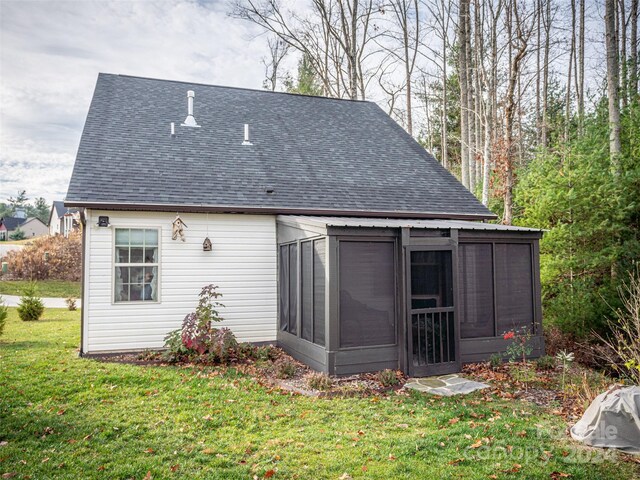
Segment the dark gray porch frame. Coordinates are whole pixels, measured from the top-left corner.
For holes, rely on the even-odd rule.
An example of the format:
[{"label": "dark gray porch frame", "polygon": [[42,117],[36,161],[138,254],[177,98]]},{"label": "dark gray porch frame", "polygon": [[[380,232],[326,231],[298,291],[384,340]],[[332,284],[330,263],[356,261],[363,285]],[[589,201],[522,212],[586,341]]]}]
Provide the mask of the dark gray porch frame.
[{"label": "dark gray porch frame", "polygon": [[[411,368],[408,356],[409,324],[406,289],[408,285],[407,251],[413,248],[451,249],[454,272],[455,318],[457,337],[456,350],[460,364],[487,360],[491,354],[505,351],[509,342],[500,337],[460,338],[459,290],[457,279],[458,244],[463,243],[525,243],[531,245],[532,263],[534,314],[534,350],[530,357],[536,357],[544,354],[544,342],[542,336],[539,265],[539,240],[543,234],[539,232],[518,232],[465,230],[451,229],[448,236],[433,236],[420,229],[408,228],[350,227],[320,226],[313,224],[301,225],[295,222],[287,222],[279,219],[277,226],[277,244],[282,244],[326,237],[325,294],[325,347],[317,345],[300,337],[280,330],[278,321],[277,343],[286,351],[318,371],[338,375],[345,375],[388,368],[410,372]],[[396,257],[396,341],[393,345],[340,348],[340,333],[339,242],[345,240],[376,241],[387,241],[394,238]],[[301,335],[301,302],[298,302],[297,330]],[[298,248],[298,277],[300,273],[300,248]]]}]

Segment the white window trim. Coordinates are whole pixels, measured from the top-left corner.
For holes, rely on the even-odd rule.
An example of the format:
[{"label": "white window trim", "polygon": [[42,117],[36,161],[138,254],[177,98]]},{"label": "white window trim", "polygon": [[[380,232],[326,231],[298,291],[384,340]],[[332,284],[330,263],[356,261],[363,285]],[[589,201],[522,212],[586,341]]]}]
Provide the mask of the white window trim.
[{"label": "white window trim", "polygon": [[[116,225],[112,224],[111,227],[112,236],[111,247],[112,262],[111,269],[111,287],[110,300],[112,305],[117,306],[148,305],[155,305],[161,303],[161,292],[162,270],[161,264],[162,252],[162,227],[158,225]],[[119,265],[116,261],[116,229],[153,229],[158,231],[158,260],[156,264],[151,264],[157,267],[157,299],[154,301],[145,301],[141,300],[131,301],[115,301],[115,285],[116,281],[115,274],[115,268]],[[127,264],[127,266],[144,266],[146,264],[134,265]]]}]

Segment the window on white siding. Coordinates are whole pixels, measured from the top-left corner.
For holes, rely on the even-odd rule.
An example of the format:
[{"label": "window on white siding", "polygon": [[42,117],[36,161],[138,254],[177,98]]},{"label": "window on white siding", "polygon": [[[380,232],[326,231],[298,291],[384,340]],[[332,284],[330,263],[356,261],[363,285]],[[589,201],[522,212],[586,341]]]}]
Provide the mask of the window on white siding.
[{"label": "window on white siding", "polygon": [[158,300],[158,262],[159,254],[157,229],[143,229],[115,228],[115,268],[114,302],[150,301],[154,302]]}]

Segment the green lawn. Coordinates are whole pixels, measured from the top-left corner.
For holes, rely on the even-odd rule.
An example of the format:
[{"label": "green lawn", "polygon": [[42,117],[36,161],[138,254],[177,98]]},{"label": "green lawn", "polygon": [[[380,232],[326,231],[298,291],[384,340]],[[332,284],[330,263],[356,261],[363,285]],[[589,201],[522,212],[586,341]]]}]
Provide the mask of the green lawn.
[{"label": "green lawn", "polygon": [[147,367],[102,363],[77,357],[80,313],[48,309],[42,322],[21,323],[13,308],[0,348],[0,475],[16,473],[15,478],[49,479],[238,478],[327,479],[350,478],[417,478],[421,479],[554,478],[553,472],[572,474],[572,478],[634,478],[634,464],[621,461],[619,455],[583,448],[567,439],[563,420],[523,402],[478,394],[450,399],[440,399],[419,394],[369,398],[315,399],[266,390],[251,378],[232,369],[225,372],[211,368]]},{"label": "green lawn", "polygon": [[[80,298],[81,292],[81,287],[80,282],[53,280],[44,280],[36,282],[40,297],[52,297],[65,298],[70,297]],[[28,285],[30,281],[12,281],[0,280],[0,294],[5,295],[21,295],[24,287]]]}]

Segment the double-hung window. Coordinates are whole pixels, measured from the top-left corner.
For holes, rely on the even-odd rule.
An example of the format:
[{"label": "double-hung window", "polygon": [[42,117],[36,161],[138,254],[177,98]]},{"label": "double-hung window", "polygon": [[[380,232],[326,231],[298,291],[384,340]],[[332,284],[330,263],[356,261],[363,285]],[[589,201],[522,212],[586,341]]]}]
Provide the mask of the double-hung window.
[{"label": "double-hung window", "polygon": [[157,302],[159,286],[158,271],[159,254],[158,237],[158,229],[122,228],[115,228],[114,302],[141,302],[146,301]]}]

